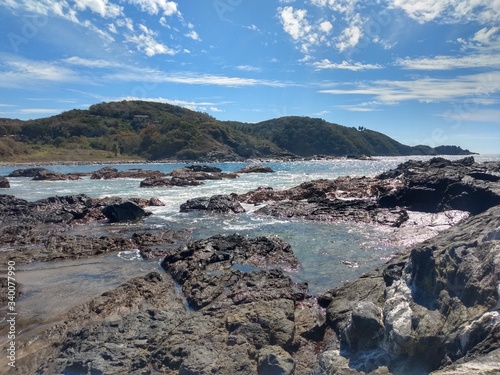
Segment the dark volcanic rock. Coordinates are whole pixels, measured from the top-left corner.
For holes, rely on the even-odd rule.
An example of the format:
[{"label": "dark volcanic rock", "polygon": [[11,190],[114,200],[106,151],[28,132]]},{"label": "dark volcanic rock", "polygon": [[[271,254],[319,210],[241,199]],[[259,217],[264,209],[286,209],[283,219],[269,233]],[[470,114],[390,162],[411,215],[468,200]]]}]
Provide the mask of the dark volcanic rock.
[{"label": "dark volcanic rock", "polygon": [[137,204],[133,202],[129,201],[125,201],[125,202],[108,206],[102,209],[102,213],[108,218],[109,222],[121,222],[136,221],[151,214],[142,208]]},{"label": "dark volcanic rock", "polygon": [[276,217],[303,218],[308,220],[327,221],[348,221],[379,224],[395,227],[398,227],[409,218],[406,210],[398,208],[392,209],[381,208],[376,202],[365,200],[351,200],[347,201],[341,200],[317,199],[312,199],[308,201],[283,201],[267,205],[255,211],[256,214],[268,215]]},{"label": "dark volcanic rock", "polygon": [[203,182],[194,179],[188,178],[174,177],[168,178],[156,177],[152,177],[144,180],[140,182],[140,187],[144,188],[167,187],[172,187],[176,186],[180,187],[189,186],[198,186],[203,184]]},{"label": "dark volcanic rock", "polygon": [[500,204],[500,163],[491,162],[479,164],[475,163],[473,156],[455,161],[439,158],[434,158],[427,162],[411,160],[402,164],[395,169],[384,173],[377,177],[382,180],[397,178],[403,181],[404,187],[381,197],[379,201],[381,206],[386,207],[404,206],[416,211],[435,212],[452,209],[467,211],[473,214],[482,212],[493,206]]},{"label": "dark volcanic rock", "polygon": [[8,175],[8,177],[31,177],[31,178],[35,177],[38,173],[43,172],[51,172],[51,171],[45,168],[36,167],[34,168],[29,168],[19,169],[15,170]]},{"label": "dark volcanic rock", "polygon": [[214,172],[209,172],[202,170],[206,168],[200,168],[201,170],[197,168],[185,167],[187,168],[182,168],[174,170],[169,174],[173,177],[190,180],[212,180],[233,179],[239,176],[235,173],[226,173],[218,171]]},{"label": "dark volcanic rock", "polygon": [[[231,236],[218,236],[195,242],[172,252],[162,263],[168,274],[163,276],[155,272],[129,282],[71,310],[61,318],[61,322],[38,336],[33,344],[40,348],[18,359],[17,367],[23,374],[86,373],[125,374],[163,373],[167,374],[228,375],[289,374],[302,375],[309,374],[316,357],[315,350],[316,340],[310,346],[302,335],[308,335],[310,330],[316,330],[318,310],[310,306],[304,301],[297,301],[292,282],[282,271],[274,268],[285,265],[292,267],[298,264],[288,244],[276,238],[261,237],[253,239],[235,235]],[[190,305],[187,309],[169,273],[180,284]]]},{"label": "dark volcanic rock", "polygon": [[154,170],[131,169],[126,171],[119,171],[115,168],[109,167],[105,167],[91,174],[91,179],[106,179],[129,178],[159,178],[167,175],[162,172]]},{"label": "dark volcanic rock", "polygon": [[259,164],[253,164],[244,167],[234,172],[237,173],[274,173],[274,170],[270,167]]},{"label": "dark volcanic rock", "polygon": [[223,171],[219,168],[205,165],[189,165],[191,166],[187,166],[184,168],[194,172],[200,172],[219,173]]},{"label": "dark volcanic rock", "polygon": [[188,212],[194,210],[200,210],[217,212],[222,213],[232,212],[235,213],[242,213],[246,211],[241,205],[236,198],[236,195],[215,195],[211,197],[203,197],[191,199],[185,203],[180,206],[180,212]]},{"label": "dark volcanic rock", "polygon": [[79,180],[80,176],[78,174],[68,173],[70,174],[65,174],[52,171],[45,169],[38,171],[38,173],[33,177],[33,180],[38,181],[51,181],[72,180]]},{"label": "dark volcanic rock", "polygon": [[4,177],[0,176],[0,188],[10,188],[10,184],[8,179]]},{"label": "dark volcanic rock", "polygon": [[[357,370],[372,371],[383,363],[391,368],[399,367],[399,371],[418,369],[423,374],[457,361],[473,361],[500,348],[499,282],[500,272],[498,258],[500,242],[497,238],[500,225],[500,205],[465,221],[413,249],[410,253],[394,259],[381,269],[373,271],[356,281],[329,292],[319,300],[327,306],[327,321],[339,338],[342,351],[352,358],[351,363]],[[334,362],[338,356],[333,350],[327,350],[319,356]],[[362,352],[371,347],[371,359],[367,361]]]}]

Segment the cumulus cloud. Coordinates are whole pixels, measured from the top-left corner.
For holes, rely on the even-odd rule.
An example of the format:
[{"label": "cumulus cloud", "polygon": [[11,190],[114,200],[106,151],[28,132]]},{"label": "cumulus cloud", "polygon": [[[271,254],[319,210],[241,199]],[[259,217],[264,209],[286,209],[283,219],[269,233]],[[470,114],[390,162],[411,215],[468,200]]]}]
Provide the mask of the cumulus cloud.
[{"label": "cumulus cloud", "polygon": [[102,17],[107,18],[114,18],[122,14],[123,8],[115,4],[108,2],[108,0],[74,0],[75,5],[77,10],[85,10],[87,9],[93,12],[98,14]]}]

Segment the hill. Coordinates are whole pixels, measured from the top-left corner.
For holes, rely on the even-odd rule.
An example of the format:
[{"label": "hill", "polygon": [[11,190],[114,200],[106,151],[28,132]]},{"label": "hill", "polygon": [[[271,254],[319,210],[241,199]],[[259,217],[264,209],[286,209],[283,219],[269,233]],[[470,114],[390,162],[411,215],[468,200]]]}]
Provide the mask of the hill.
[{"label": "hill", "polygon": [[168,104],[142,101],[120,101],[93,105],[87,110],[72,110],[46,118],[27,121],[0,118],[0,161],[21,161],[41,158],[45,161],[63,159],[65,154],[85,160],[90,159],[142,158],[148,160],[176,159],[181,160],[238,160],[261,157],[289,157],[296,155],[305,157],[319,154],[335,156],[358,155],[382,156],[386,155],[469,154],[469,151],[455,146],[442,146],[436,149],[426,146],[406,146],[381,133],[363,128],[351,128],[308,117],[284,117],[253,124],[220,121],[207,114]]}]

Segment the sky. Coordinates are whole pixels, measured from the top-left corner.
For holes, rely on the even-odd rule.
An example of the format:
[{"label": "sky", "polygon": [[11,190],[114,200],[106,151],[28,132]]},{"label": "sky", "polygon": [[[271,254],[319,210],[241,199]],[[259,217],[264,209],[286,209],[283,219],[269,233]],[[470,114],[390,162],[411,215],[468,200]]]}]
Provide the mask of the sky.
[{"label": "sky", "polygon": [[72,109],[85,109],[96,103],[124,100],[148,100],[168,103],[207,113],[218,119],[252,123],[289,115],[318,117],[334,123],[380,131],[405,144],[457,145],[479,153],[500,153],[500,0],[244,0],[211,0],[179,1],[157,0],[0,0],[0,117],[27,119],[47,117]]}]

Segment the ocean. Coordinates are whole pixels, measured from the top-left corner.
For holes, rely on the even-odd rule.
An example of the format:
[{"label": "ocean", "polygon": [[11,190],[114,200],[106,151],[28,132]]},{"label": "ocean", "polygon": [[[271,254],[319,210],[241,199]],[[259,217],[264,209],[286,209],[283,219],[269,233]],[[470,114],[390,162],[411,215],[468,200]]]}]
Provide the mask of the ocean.
[{"label": "ocean", "polygon": [[[301,264],[300,269],[286,270],[295,282],[308,282],[310,293],[321,293],[338,286],[346,281],[353,280],[364,273],[381,265],[402,248],[391,241],[390,230],[367,224],[313,222],[300,219],[277,219],[253,214],[258,207],[251,205],[243,205],[248,212],[241,214],[216,214],[201,212],[179,213],[179,205],[192,198],[217,194],[243,193],[261,186],[268,186],[278,189],[290,188],[304,182],[322,178],[331,179],[341,176],[373,176],[392,168],[411,158],[408,157],[380,157],[373,160],[329,160],[263,163],[276,171],[271,174],[243,174],[237,179],[209,180],[200,186],[145,189],[139,187],[140,179],[92,180],[88,176],[78,181],[33,181],[28,178],[9,178],[11,189],[2,189],[1,194],[11,194],[30,201],[58,195],[86,194],[91,197],[119,196],[148,198],[157,197],[165,203],[165,207],[148,207],[154,213],[138,224],[98,224],[98,230],[103,232],[138,231],[164,229],[189,229],[193,240],[204,238],[218,234],[240,234],[252,237],[259,236],[278,236],[290,244]],[[24,315],[38,321],[44,321],[63,311],[133,278],[153,270],[158,270],[161,259],[143,260],[137,250],[109,254],[89,259],[46,263],[35,263],[18,266],[17,280],[23,286],[24,294],[17,302]],[[149,163],[145,164],[71,165],[58,165],[42,166],[58,172],[92,172],[107,165],[122,170],[137,168],[168,172],[187,165],[170,163]],[[211,163],[207,165],[221,168],[223,172],[232,172],[250,163]],[[500,155],[475,155],[475,161],[500,160]],[[1,166],[0,174],[5,176],[20,166]],[[430,157],[411,157],[415,159],[426,160]],[[446,157],[453,160],[461,157]]]}]

